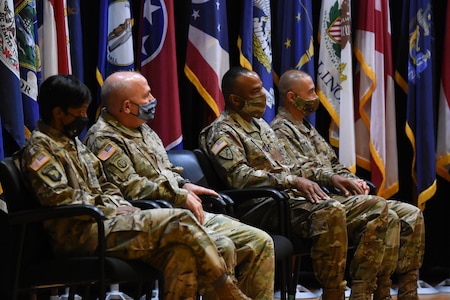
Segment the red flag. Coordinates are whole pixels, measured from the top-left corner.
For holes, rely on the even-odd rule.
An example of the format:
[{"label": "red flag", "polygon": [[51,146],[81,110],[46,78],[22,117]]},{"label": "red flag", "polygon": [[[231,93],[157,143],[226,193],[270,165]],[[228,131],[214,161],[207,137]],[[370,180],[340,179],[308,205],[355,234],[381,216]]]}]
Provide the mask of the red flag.
[{"label": "red flag", "polygon": [[354,51],[357,61],[355,79],[355,100],[358,111],[355,124],[356,142],[357,164],[362,167],[371,171],[372,180],[378,187],[378,195],[388,198],[398,192],[398,167],[395,112],[395,101],[391,45],[389,8],[388,0],[368,0],[360,2],[358,15],[360,16],[357,26]]},{"label": "red flag", "polygon": [[182,131],[180,111],[177,70],[174,17],[173,0],[160,0],[158,1],[142,0],[142,23],[141,32],[139,40],[141,44],[139,48],[141,51],[140,66],[142,75],[146,77],[152,89],[152,93],[158,101],[155,118],[148,124],[155,130],[162,140],[166,149],[182,148]]}]

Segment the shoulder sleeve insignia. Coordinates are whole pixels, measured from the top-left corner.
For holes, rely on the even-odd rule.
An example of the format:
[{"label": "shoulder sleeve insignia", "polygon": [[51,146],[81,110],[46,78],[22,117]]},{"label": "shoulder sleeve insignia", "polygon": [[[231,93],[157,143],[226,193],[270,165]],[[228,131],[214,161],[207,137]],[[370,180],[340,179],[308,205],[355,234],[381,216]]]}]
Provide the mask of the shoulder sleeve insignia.
[{"label": "shoulder sleeve insignia", "polygon": [[227,147],[227,142],[222,138],[219,138],[211,148],[210,151],[215,155],[217,155],[226,145]]},{"label": "shoulder sleeve insignia", "polygon": [[229,147],[227,147],[223,148],[219,153],[219,156],[224,159],[231,160],[233,159],[233,154],[230,149]]},{"label": "shoulder sleeve insignia", "polygon": [[50,167],[44,170],[43,170],[42,174],[46,176],[51,180],[54,182],[58,182],[61,180],[62,176],[61,174],[55,166],[50,166]]},{"label": "shoulder sleeve insignia", "polygon": [[108,143],[97,155],[100,160],[104,161],[108,159],[115,153],[117,149],[116,146],[115,146],[110,143]]},{"label": "shoulder sleeve insignia", "polygon": [[32,170],[37,171],[43,166],[50,160],[50,158],[48,154],[44,152],[40,152],[31,163],[30,166],[30,167]]}]

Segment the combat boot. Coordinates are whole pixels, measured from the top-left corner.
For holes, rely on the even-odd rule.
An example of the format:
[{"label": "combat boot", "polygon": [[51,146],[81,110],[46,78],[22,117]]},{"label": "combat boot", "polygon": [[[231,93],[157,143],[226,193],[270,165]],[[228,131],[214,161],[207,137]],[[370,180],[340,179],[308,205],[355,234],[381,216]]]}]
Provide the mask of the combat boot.
[{"label": "combat boot", "polygon": [[321,296],[321,300],[344,300],[345,298],[345,290],[341,289],[323,289],[322,295]]},{"label": "combat boot", "polygon": [[416,269],[403,274],[399,274],[398,291],[397,299],[402,300],[416,300],[418,299],[417,288],[417,284],[418,278]]},{"label": "combat boot", "polygon": [[380,278],[379,276],[377,283],[377,287],[373,295],[373,300],[392,300],[392,298],[390,294],[390,290],[392,282],[390,278],[390,276],[381,276]]},{"label": "combat boot", "polygon": [[371,300],[371,299],[372,289],[371,291],[370,286],[366,281],[360,280],[353,280],[352,283],[351,289],[350,300]]},{"label": "combat boot", "polygon": [[252,299],[246,296],[237,286],[233,281],[231,277],[228,277],[226,281],[221,285],[216,287],[215,289],[218,296],[220,300],[252,300]]}]

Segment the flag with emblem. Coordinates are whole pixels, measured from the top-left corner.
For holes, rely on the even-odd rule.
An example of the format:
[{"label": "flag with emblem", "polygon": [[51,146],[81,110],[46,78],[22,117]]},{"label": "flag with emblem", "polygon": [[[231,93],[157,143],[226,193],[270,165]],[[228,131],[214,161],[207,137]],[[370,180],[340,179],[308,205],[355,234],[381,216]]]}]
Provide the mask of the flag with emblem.
[{"label": "flag with emblem", "polygon": [[446,22],[443,53],[442,69],[442,73],[440,85],[440,92],[438,116],[437,143],[436,155],[437,163],[437,173],[448,181],[450,181],[450,4],[447,0]]},{"label": "flag with emblem", "polygon": [[[314,59],[314,49],[313,26],[312,5],[311,0],[298,0],[294,1],[288,0],[279,0],[277,10],[277,20],[280,20],[274,24],[275,28],[273,38],[273,51],[275,79],[275,83],[278,84],[278,78],[286,71],[290,69],[297,69],[302,70],[309,74],[315,82]],[[315,125],[315,112],[307,117],[311,124]]]},{"label": "flag with emblem", "polygon": [[177,68],[175,34],[174,13],[174,7],[173,0],[143,0],[141,10],[142,14],[139,40],[140,44],[140,70],[142,75],[146,77],[152,90],[152,93],[158,101],[155,117],[149,124],[159,136],[167,150],[177,148],[182,149],[182,131],[178,83]]},{"label": "flag with emblem", "polygon": [[355,128],[357,164],[370,172],[372,181],[377,187],[377,195],[388,198],[397,193],[399,189],[395,107],[395,100],[391,43],[391,27],[388,0],[368,0],[359,3],[358,22],[356,26],[354,53],[356,57],[355,88],[355,100],[356,114]]},{"label": "flag with emblem", "polygon": [[242,6],[241,22],[238,39],[238,46],[240,53],[240,65],[258,73],[263,83],[263,89],[266,95],[266,108],[263,117],[268,123],[274,118],[276,111],[273,84],[272,54],[271,19],[270,0],[242,0]]},{"label": "flag with emblem", "polygon": [[412,178],[415,186],[417,206],[423,210],[426,202],[435,194],[437,186],[436,179],[435,119],[434,108],[436,103],[434,89],[429,87],[435,86],[433,80],[434,76],[433,67],[434,51],[433,22],[431,1],[427,0],[403,1],[402,26],[401,32],[409,32],[399,45],[399,63],[396,67],[395,81],[406,96],[406,116],[405,133],[412,147],[413,155],[411,166]]},{"label": "flag with emblem", "polygon": [[226,0],[193,0],[192,3],[186,54],[186,62],[184,67],[184,71],[187,77],[197,90],[214,114],[214,118],[218,116],[224,108],[224,101],[221,89],[221,81],[224,74],[229,68],[229,53]]},{"label": "flag with emblem", "polygon": [[70,48],[67,17],[65,13],[66,9],[65,0],[43,0],[38,2],[41,7],[42,16],[40,18],[41,22],[39,22],[39,43],[42,59],[42,77],[45,79],[50,76],[58,74],[71,74],[70,52]]},{"label": "flag with emblem", "polygon": [[0,79],[0,113],[2,136],[2,140],[0,140],[0,158],[10,155],[24,145],[25,141],[24,130],[23,108],[21,94],[19,66],[18,49],[16,42],[16,29],[13,0],[0,0],[0,5],[2,12],[2,16],[0,19]]},{"label": "flag with emblem", "polygon": [[15,18],[17,41],[18,48],[22,50],[18,52],[20,68],[21,87],[25,130],[26,138],[35,129],[36,123],[39,118],[39,110],[37,102],[38,89],[42,80],[41,76],[40,55],[38,43],[38,34],[37,11],[36,2],[33,0],[15,0]]},{"label": "flag with emblem", "polygon": [[103,80],[111,74],[117,71],[127,71],[134,70],[134,47],[132,34],[134,22],[132,14],[131,4],[129,0],[100,0],[99,35],[98,58],[97,62],[96,77],[100,88],[103,84]]},{"label": "flag with emblem", "polygon": [[319,24],[319,54],[317,72],[317,91],[321,102],[327,110],[331,117],[332,121],[330,127],[330,143],[334,146],[340,148],[338,153],[340,162],[353,172],[357,171],[356,170],[355,137],[354,123],[352,63],[351,24],[351,4],[350,0],[323,0],[321,8]]}]

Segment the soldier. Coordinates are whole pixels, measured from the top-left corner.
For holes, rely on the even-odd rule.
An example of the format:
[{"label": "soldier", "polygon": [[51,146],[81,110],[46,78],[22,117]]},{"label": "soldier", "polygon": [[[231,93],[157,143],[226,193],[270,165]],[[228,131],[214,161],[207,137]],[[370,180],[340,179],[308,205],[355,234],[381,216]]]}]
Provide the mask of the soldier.
[{"label": "soldier", "polygon": [[[223,215],[204,212],[199,195],[219,196],[215,191],[191,183],[180,175],[181,170],[170,163],[165,149],[159,137],[146,123],[153,119],[157,102],[145,77],[135,72],[116,72],[109,76],[102,87],[101,96],[104,108],[97,122],[88,131],[85,143],[101,160],[108,180],[118,186],[127,200],[148,199],[165,199],[177,207],[183,207],[190,210],[214,240],[217,247],[226,261],[229,268],[228,275],[233,275],[236,265],[238,271],[237,275],[238,285],[245,294],[254,299],[273,299],[274,264],[273,241],[267,233],[259,229],[249,226]],[[216,297],[208,293],[208,299]]]},{"label": "soldier", "polygon": [[[296,162],[302,166],[304,176],[322,185],[330,187],[331,191],[338,189],[345,195],[349,193],[346,186],[352,182],[360,184],[365,194],[369,193],[369,188],[364,180],[360,179],[341,164],[339,162],[333,149],[310,123],[304,117],[318,109],[319,101],[312,78],[307,73],[297,70],[288,70],[280,77],[279,84],[280,106],[276,118],[270,123],[277,136],[296,159]],[[424,224],[422,212],[415,206],[400,201],[388,200],[389,216],[396,223],[400,220],[401,229],[399,234],[391,234],[392,240],[386,239],[386,246],[382,266],[378,275],[377,288],[374,294],[373,300],[391,299],[390,292],[391,281],[390,277],[395,270],[398,275],[399,283],[398,299],[403,300],[418,299],[417,292],[417,274],[423,260],[424,250]],[[333,198],[343,197],[334,193]]]},{"label": "soldier", "polygon": [[[23,149],[14,156],[19,160],[22,171],[43,206],[53,206],[79,204],[95,205],[103,211],[106,217],[104,221],[108,255],[126,259],[139,260],[164,271],[164,299],[197,299],[197,281],[200,277],[212,285],[222,299],[248,299],[233,282],[232,276],[228,276],[226,263],[220,255],[213,241],[190,211],[183,209],[160,209],[140,210],[125,200],[117,187],[107,181],[100,161],[77,137],[87,124],[87,111],[91,98],[90,90],[72,75],[54,75],[42,82],[38,98],[41,119]],[[94,222],[81,218],[66,218],[46,222],[44,226],[53,239],[55,254],[93,254],[96,248],[96,231]]]},{"label": "soldier", "polygon": [[[384,244],[387,228],[387,205],[384,199],[372,196],[362,199],[357,196],[349,196],[342,199],[332,199],[322,190],[318,184],[303,177],[301,165],[295,163],[294,159],[288,154],[270,126],[262,118],[266,104],[262,83],[257,73],[241,67],[234,67],[225,74],[222,80],[222,89],[226,105],[225,111],[209,126],[203,129],[200,135],[200,145],[208,154],[220,176],[233,188],[254,187],[270,187],[285,190],[291,197],[290,203],[292,231],[299,236],[311,238],[313,243],[311,253],[315,274],[323,288],[322,299],[344,299],[344,271],[346,263],[347,245],[347,231],[359,239],[356,243],[356,252],[350,263],[350,274],[352,274],[352,290],[350,299],[368,299],[375,288],[375,280],[384,254]],[[253,221],[266,220],[272,223],[273,214],[269,208],[269,204],[259,203],[248,216],[256,216]],[[352,188],[362,193],[362,188],[355,184]]]}]

